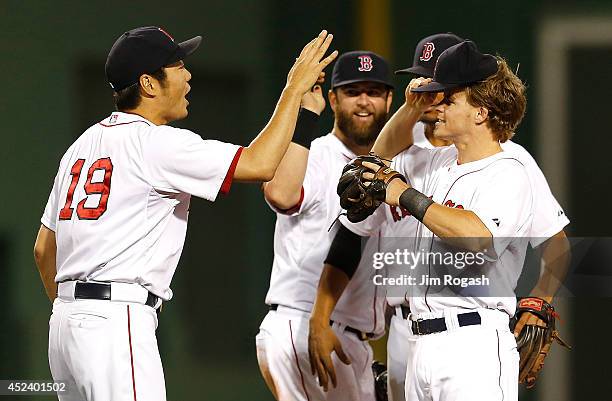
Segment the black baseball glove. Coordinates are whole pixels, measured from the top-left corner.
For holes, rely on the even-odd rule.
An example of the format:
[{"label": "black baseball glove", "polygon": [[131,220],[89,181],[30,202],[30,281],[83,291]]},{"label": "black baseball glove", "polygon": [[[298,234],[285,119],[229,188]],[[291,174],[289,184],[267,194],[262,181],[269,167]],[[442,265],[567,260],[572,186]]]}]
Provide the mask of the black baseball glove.
[{"label": "black baseball glove", "polygon": [[[555,326],[555,320],[558,316],[554,310],[553,306],[544,300],[536,297],[520,298],[515,316],[511,319],[510,324],[511,331],[515,332],[517,344],[517,348],[520,355],[519,376],[519,382],[525,384],[527,388],[533,387],[542,368],[546,357],[554,340],[567,349],[572,349],[569,345],[560,338]],[[540,319],[537,324],[526,324],[521,328],[516,327],[517,323],[525,313],[532,313]],[[516,332],[518,328],[520,332]]]},{"label": "black baseball glove", "polygon": [[375,391],[376,401],[388,401],[387,382],[387,367],[383,364],[377,361],[373,361],[372,365],[372,369],[374,377]]},{"label": "black baseball glove", "polygon": [[[405,182],[405,177],[385,164],[384,160],[371,152],[369,155],[359,156],[345,166],[337,187],[337,193],[340,198],[340,206],[347,211],[347,217],[350,222],[356,223],[364,220],[376,210],[380,204],[384,202],[386,197],[386,188],[391,180],[398,178]],[[369,162],[375,164],[380,167],[375,172],[363,166],[363,162]],[[364,178],[364,173],[371,173],[375,176],[371,179]]]}]

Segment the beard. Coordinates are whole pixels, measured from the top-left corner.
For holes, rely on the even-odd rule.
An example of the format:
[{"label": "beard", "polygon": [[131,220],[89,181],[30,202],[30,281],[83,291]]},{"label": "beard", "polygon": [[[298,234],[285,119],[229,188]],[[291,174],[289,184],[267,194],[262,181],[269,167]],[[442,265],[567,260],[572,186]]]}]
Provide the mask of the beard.
[{"label": "beard", "polygon": [[357,145],[362,146],[372,145],[387,121],[389,115],[385,109],[378,112],[374,112],[372,121],[366,124],[357,122],[353,117],[353,113],[346,110],[336,109],[336,115],[337,125],[342,132]]}]

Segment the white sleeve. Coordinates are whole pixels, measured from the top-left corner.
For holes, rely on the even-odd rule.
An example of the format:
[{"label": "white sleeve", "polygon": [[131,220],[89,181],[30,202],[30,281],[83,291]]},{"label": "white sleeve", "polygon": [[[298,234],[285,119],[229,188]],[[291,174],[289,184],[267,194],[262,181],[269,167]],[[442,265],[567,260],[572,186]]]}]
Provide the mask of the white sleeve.
[{"label": "white sleeve", "polygon": [[532,247],[536,247],[554,235],[563,230],[566,225],[570,223],[564,211],[557,201],[552,193],[544,175],[535,162],[532,164],[529,163],[526,165],[533,190],[534,202],[534,214],[532,226],[529,236]]},{"label": "white sleeve", "polygon": [[[442,165],[456,158],[456,149],[454,146],[440,147],[432,149],[423,148],[414,145],[399,154],[394,158],[391,166],[406,177],[412,187],[419,191],[424,192],[424,188],[428,178],[434,172]],[[432,194],[425,194],[429,196]]]},{"label": "white sleeve", "polygon": [[322,190],[330,184],[325,181],[328,174],[321,159],[322,154],[312,149],[309,152],[306,170],[303,183],[302,184],[300,197],[297,203],[288,209],[282,210],[275,207],[266,200],[266,202],[273,211],[279,214],[291,216],[296,216],[312,207],[320,201],[322,196]]},{"label": "white sleeve", "polygon": [[56,224],[59,211],[60,194],[59,193],[60,188],[59,181],[61,168],[56,175],[53,186],[49,196],[48,201],[44,210],[43,214],[41,218],[41,223],[50,230],[54,232],[56,231]]},{"label": "white sleeve", "polygon": [[242,147],[214,140],[204,140],[198,135],[188,130],[162,126],[152,134],[145,146],[145,163],[147,164],[152,186],[157,189],[164,190],[176,190],[206,199],[214,202],[219,192],[226,193],[229,189]]},{"label": "white sleeve", "polygon": [[413,177],[420,177],[425,175],[428,166],[432,159],[435,152],[433,150],[427,149],[417,146],[411,146],[411,147],[403,151],[394,157],[391,166],[397,171],[406,176],[409,180]]},{"label": "white sleeve", "polygon": [[523,237],[529,234],[529,227],[532,215],[532,196],[530,182],[524,167],[516,160],[504,160],[498,162],[495,170],[480,186],[480,190],[474,195],[474,201],[469,209],[475,213],[492,234],[495,254],[488,254],[496,260],[514,237]]}]

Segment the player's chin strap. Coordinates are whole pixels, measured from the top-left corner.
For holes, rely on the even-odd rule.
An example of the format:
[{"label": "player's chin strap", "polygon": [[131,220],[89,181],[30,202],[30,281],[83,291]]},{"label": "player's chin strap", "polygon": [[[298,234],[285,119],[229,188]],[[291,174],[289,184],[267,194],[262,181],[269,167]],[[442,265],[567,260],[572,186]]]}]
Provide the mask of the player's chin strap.
[{"label": "player's chin strap", "polygon": [[342,212],[337,216],[331,224],[327,231],[328,232],[330,232],[334,225],[338,222],[340,217],[343,216],[347,216],[347,214],[346,212]]}]

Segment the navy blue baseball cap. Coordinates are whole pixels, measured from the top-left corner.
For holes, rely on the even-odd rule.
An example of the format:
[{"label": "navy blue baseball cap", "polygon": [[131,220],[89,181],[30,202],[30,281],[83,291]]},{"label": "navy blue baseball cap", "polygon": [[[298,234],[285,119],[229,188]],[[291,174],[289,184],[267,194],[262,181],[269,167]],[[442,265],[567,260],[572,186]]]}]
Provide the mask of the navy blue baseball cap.
[{"label": "navy blue baseball cap", "polygon": [[117,92],[136,83],[142,74],[152,73],[164,66],[172,64],[183,59],[194,52],[202,42],[202,37],[198,36],[182,42],[177,43],[171,35],[161,28],[153,26],[135,28],[126,32],[117,39],[109,52],[105,66],[106,77],[111,87]]},{"label": "navy blue baseball cap", "polygon": [[334,89],[340,86],[358,82],[376,82],[385,84],[389,88],[393,89],[390,78],[390,69],[388,64],[384,58],[374,52],[366,51],[352,51],[342,54],[336,61],[332,71],[331,88]]},{"label": "navy blue baseball cap", "polygon": [[415,74],[419,76],[431,78],[434,74],[435,65],[438,58],[445,50],[454,45],[461,43],[464,39],[452,33],[439,33],[424,38],[417,44],[414,55],[413,63],[411,67],[395,71],[395,74]]},{"label": "navy blue baseball cap", "polygon": [[425,85],[412,89],[411,92],[442,92],[449,89],[470,86],[482,81],[496,73],[498,69],[497,60],[495,56],[481,53],[477,48],[474,42],[470,41],[464,41],[449,48],[442,53],[438,59],[434,72],[433,81]]}]

